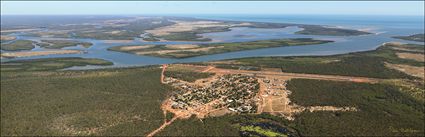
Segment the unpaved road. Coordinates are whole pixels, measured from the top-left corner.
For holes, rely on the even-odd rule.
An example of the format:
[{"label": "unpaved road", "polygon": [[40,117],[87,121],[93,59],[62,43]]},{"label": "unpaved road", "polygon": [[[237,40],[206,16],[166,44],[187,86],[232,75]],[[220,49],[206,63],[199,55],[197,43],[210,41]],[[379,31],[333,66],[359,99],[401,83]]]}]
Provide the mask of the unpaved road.
[{"label": "unpaved road", "polygon": [[151,137],[155,135],[157,133],[163,129],[167,126],[169,125],[178,118],[180,117],[176,116],[174,117],[169,121],[167,121],[165,120],[164,122],[161,126],[153,131],[147,135],[147,137]]},{"label": "unpaved road", "polygon": [[358,82],[367,83],[376,83],[380,81],[381,81],[381,79],[362,77],[345,76],[333,75],[327,75],[313,74],[293,73],[282,72],[268,71],[258,71],[238,70],[227,69],[215,68],[211,68],[207,71],[222,74],[245,74],[249,75],[266,76],[280,76],[289,78],[293,78],[314,79],[323,80],[344,81]]},{"label": "unpaved road", "polygon": [[163,64],[162,66],[162,70],[160,79],[161,83],[165,83],[164,82],[165,75],[164,74],[167,67],[167,64]]}]

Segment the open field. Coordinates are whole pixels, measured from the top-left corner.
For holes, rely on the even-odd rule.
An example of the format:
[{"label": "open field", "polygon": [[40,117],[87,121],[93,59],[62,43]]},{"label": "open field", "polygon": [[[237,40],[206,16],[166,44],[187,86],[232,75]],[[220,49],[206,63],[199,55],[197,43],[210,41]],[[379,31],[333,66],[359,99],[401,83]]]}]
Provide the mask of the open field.
[{"label": "open field", "polygon": [[71,40],[41,40],[41,42],[36,44],[39,45],[41,47],[51,49],[60,49],[66,47],[70,47],[74,46],[81,45],[86,48],[88,48],[94,44],[87,42],[82,42]]},{"label": "open field", "polygon": [[22,57],[40,56],[50,55],[59,54],[79,54],[83,52],[79,50],[47,50],[45,51],[25,51],[15,52],[1,53],[1,57],[9,58]]},{"label": "open field", "polygon": [[223,43],[209,44],[204,44],[194,45],[190,44],[178,45],[154,45],[156,46],[148,45],[140,46],[136,45],[120,46],[113,47],[108,49],[109,50],[123,52],[127,52],[140,55],[144,55],[161,57],[172,58],[184,58],[221,53],[237,51],[250,50],[264,48],[291,46],[307,45],[328,43],[333,41],[320,40],[316,40],[308,38],[297,38],[295,39],[281,39],[265,40],[246,42]]},{"label": "open field", "polygon": [[36,42],[28,40],[17,40],[15,41],[14,41],[10,43],[4,44],[2,42],[1,47],[1,49],[7,51],[15,51],[26,50],[30,50],[34,48],[36,46],[32,45]]},{"label": "open field", "polygon": [[400,39],[413,41],[424,42],[425,40],[425,35],[423,34],[413,34],[415,35],[403,36],[395,36],[392,38],[396,38]]},{"label": "open field", "polygon": [[400,53],[396,53],[399,58],[406,59],[410,59],[415,60],[420,62],[424,62],[425,60],[424,54],[409,53],[405,53],[399,52]]},{"label": "open field", "polygon": [[425,75],[424,70],[425,72],[425,68],[424,66],[420,67],[421,66],[415,66],[399,64],[393,64],[387,63],[386,66],[387,67],[398,70],[412,76],[422,78],[420,79],[424,79]]}]

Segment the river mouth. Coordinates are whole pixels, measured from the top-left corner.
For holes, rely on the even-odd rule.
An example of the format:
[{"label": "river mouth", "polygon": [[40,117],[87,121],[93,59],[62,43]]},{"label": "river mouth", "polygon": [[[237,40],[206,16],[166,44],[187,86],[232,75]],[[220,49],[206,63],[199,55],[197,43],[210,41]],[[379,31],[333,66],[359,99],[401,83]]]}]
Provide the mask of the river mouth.
[{"label": "river mouth", "polygon": [[[390,38],[393,36],[419,33],[423,32],[423,27],[418,29],[417,24],[410,28],[388,27],[392,25],[396,26],[399,24],[391,24],[391,22],[385,22],[378,24],[358,26],[354,26],[348,22],[346,24],[342,23],[341,26],[352,26],[357,29],[367,29],[371,32],[376,32],[375,34],[356,36],[323,36],[295,34],[295,32],[302,30],[302,28],[294,27],[290,27],[275,29],[237,27],[233,28],[229,31],[208,33],[201,34],[203,37],[212,39],[212,42],[196,42],[178,41],[156,42],[148,42],[135,39],[129,42],[110,42],[102,40],[88,39],[82,39],[72,38],[69,40],[75,40],[94,43],[92,47],[86,48],[81,46],[67,47],[62,49],[73,49],[85,51],[83,54],[67,54],[12,58],[2,58],[1,62],[20,60],[44,58],[72,57],[93,58],[97,58],[107,60],[113,62],[114,66],[93,66],[73,67],[68,69],[94,69],[116,67],[127,67],[151,65],[164,64],[180,63],[201,62],[240,58],[253,57],[278,56],[319,56],[341,54],[362,51],[373,50],[383,43],[393,41],[407,43],[424,44],[420,42],[413,42]],[[136,55],[106,50],[109,48],[116,46],[128,45],[171,44],[192,44],[222,42],[238,42],[273,39],[279,38],[310,38],[322,40],[331,40],[336,42],[323,44],[288,47],[282,47],[261,49],[241,51],[201,56],[179,59],[162,58],[156,57]],[[37,41],[48,39],[63,39],[61,38],[47,38],[23,36],[22,33],[16,33],[17,39],[25,39]],[[36,46],[35,51],[42,51],[46,49]],[[277,18],[273,22],[280,23],[285,21]],[[424,23],[417,21],[412,24]],[[313,19],[312,24],[316,23]],[[332,22],[328,24],[336,24]]]}]

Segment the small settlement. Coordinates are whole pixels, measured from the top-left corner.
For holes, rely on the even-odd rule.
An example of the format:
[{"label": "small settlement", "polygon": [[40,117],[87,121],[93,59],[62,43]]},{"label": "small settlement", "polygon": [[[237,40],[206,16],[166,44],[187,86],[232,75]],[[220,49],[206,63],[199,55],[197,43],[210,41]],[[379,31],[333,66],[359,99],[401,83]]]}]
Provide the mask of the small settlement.
[{"label": "small settlement", "polygon": [[[201,86],[166,77],[165,82],[171,84],[178,89],[175,94],[171,96],[170,100],[172,101],[171,106],[174,109],[179,109],[188,110],[188,108],[196,108],[203,105],[211,105],[213,109],[226,108],[233,112],[244,113],[256,113],[257,107],[254,98],[259,90],[259,85],[258,80],[254,77],[246,75],[238,74],[229,74],[225,75],[219,76],[216,79],[206,84],[206,86]],[[207,80],[202,82],[208,82]]]}]

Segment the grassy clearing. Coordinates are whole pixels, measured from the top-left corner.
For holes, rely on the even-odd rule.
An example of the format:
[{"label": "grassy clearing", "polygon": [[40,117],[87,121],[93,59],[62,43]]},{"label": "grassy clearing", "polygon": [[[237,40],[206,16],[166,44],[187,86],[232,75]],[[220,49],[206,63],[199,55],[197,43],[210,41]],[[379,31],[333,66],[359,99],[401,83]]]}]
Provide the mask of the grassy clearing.
[{"label": "grassy clearing", "polygon": [[[123,52],[138,54],[144,55],[161,57],[170,58],[185,58],[206,55],[223,53],[230,52],[256,49],[278,47],[291,46],[308,45],[328,43],[333,41],[320,40],[316,40],[309,38],[296,38],[294,39],[281,39],[265,40],[246,42],[223,43],[209,44],[200,44],[197,48],[185,49],[181,49],[169,48],[165,45],[157,45],[153,47],[143,49],[129,50],[122,50],[122,48],[127,46],[121,46],[109,48],[109,50]],[[130,44],[126,47],[131,46]]]},{"label": "grassy clearing", "polygon": [[40,47],[52,49],[60,49],[66,47],[70,47],[74,46],[81,45],[86,48],[88,48],[94,44],[87,42],[82,42],[70,40],[41,40],[41,43],[37,43]]},{"label": "grassy clearing", "polygon": [[3,42],[0,47],[1,47],[2,50],[9,51],[15,51],[26,50],[30,50],[34,48],[35,46],[32,44],[35,42],[28,40],[17,40],[15,41],[7,44],[3,44]]},{"label": "grassy clearing", "polygon": [[[59,72],[45,71],[29,72],[22,70],[10,72],[2,72],[1,78],[1,136],[17,135],[38,136],[89,135],[126,136],[130,135],[143,136],[161,125],[164,119],[160,105],[166,96],[171,87],[161,84],[159,79],[160,77],[161,69],[154,67],[146,67],[144,68],[114,69],[82,71],[63,71]],[[26,76],[21,74],[26,72]]]},{"label": "grassy clearing", "polygon": [[356,112],[304,112],[296,117],[294,123],[294,127],[300,132],[302,136],[325,136],[341,136],[345,135],[350,136],[380,136],[409,135],[424,136],[424,122],[423,103],[416,100],[410,96],[402,93],[397,87],[384,84],[370,84],[346,82],[327,81],[299,79],[295,79],[288,82],[288,89],[294,92],[289,96],[294,103],[307,106],[316,105],[351,106],[354,106],[360,110]]},{"label": "grassy clearing", "polygon": [[283,137],[287,137],[287,135],[279,133],[274,132],[270,130],[266,130],[261,128],[262,127],[256,126],[242,126],[241,129],[241,131],[251,132],[255,132],[262,135],[272,137],[278,136]]}]

